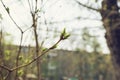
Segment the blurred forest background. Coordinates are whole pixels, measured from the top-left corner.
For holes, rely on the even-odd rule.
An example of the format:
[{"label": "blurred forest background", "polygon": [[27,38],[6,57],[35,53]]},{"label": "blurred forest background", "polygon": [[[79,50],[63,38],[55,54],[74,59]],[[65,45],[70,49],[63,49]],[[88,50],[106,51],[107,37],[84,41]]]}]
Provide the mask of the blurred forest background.
[{"label": "blurred forest background", "polygon": [[96,11],[101,8],[102,0],[8,0],[1,0],[0,3],[0,80],[115,80],[114,70],[111,62],[111,58],[110,53],[107,47],[104,35],[105,35],[105,30],[103,26],[101,14]]}]

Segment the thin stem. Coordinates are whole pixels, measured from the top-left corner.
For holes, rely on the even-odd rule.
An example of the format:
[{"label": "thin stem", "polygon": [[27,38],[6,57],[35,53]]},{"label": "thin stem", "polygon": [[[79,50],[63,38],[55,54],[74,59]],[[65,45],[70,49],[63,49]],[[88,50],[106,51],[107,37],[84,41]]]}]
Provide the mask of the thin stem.
[{"label": "thin stem", "polygon": [[100,12],[100,9],[96,9],[91,7],[84,4],[83,4],[77,0],[74,1],[76,2],[80,5],[87,8],[95,11]]},{"label": "thin stem", "polygon": [[5,5],[2,0],[1,1],[1,2],[3,6],[8,14],[10,18],[16,26],[21,32],[22,33],[23,32],[19,25],[17,24],[10,14],[8,10],[7,12],[7,7]]},{"label": "thin stem", "polygon": [[0,64],[0,67],[8,71],[13,71],[11,69],[6,66]]},{"label": "thin stem", "polygon": [[35,9],[35,13],[37,10],[37,6],[38,0],[36,0],[36,3],[35,6],[36,4]]},{"label": "thin stem", "polygon": [[28,0],[29,10],[30,8],[30,13],[33,14],[31,5],[29,0]]},{"label": "thin stem", "polygon": [[48,49],[45,51],[41,53],[43,54],[41,54],[32,60],[28,63],[14,68],[10,70],[14,71],[21,68],[25,67],[31,64],[36,61],[36,60],[40,58],[48,52],[56,45],[61,41],[61,39],[59,40],[52,46]]},{"label": "thin stem", "polygon": [[11,73],[11,71],[9,71],[4,80],[7,80]]},{"label": "thin stem", "polygon": [[23,33],[27,31],[33,27],[30,27],[26,29],[23,31]]},{"label": "thin stem", "polygon": [[[20,45],[19,48],[16,59],[16,67],[20,66],[19,65],[19,57],[21,52],[22,44],[23,36],[23,32],[21,35]],[[17,79],[18,75],[17,71],[18,73],[18,68],[15,73],[15,80]]]}]

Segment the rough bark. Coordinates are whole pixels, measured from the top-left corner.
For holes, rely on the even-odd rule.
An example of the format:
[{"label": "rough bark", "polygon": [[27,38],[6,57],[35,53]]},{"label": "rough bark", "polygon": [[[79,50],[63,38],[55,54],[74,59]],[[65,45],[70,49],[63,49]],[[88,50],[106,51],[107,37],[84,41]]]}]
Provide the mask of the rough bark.
[{"label": "rough bark", "polygon": [[115,70],[115,74],[116,80],[120,80],[120,16],[119,9],[117,4],[117,0],[103,0],[102,2],[102,6],[101,13],[103,24],[106,30],[106,34],[105,36],[107,43],[107,44],[109,48],[112,56],[113,65]]}]

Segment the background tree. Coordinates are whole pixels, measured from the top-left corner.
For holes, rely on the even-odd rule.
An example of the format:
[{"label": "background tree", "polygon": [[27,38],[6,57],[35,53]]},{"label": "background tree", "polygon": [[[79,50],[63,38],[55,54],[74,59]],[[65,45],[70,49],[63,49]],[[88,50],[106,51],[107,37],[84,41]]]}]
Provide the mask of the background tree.
[{"label": "background tree", "polygon": [[[102,0],[101,5],[102,6],[101,9],[97,9],[83,4],[78,1],[76,1],[78,4],[88,8],[89,9],[91,9],[100,13],[102,17],[102,19],[103,25],[106,31],[105,37],[109,48],[111,53],[113,63],[115,71],[116,79],[116,80],[120,80],[120,67],[119,69],[120,65],[120,34],[119,36],[120,32],[120,28],[119,30],[120,24],[120,20],[119,5],[118,7],[119,0]],[[98,0],[95,1],[98,2]]]},{"label": "background tree", "polygon": [[102,7],[101,12],[103,24],[106,30],[106,34],[105,37],[109,48],[112,56],[112,59],[115,70],[116,80],[120,80],[120,16],[118,4],[119,3],[118,0],[103,0],[102,3]]}]

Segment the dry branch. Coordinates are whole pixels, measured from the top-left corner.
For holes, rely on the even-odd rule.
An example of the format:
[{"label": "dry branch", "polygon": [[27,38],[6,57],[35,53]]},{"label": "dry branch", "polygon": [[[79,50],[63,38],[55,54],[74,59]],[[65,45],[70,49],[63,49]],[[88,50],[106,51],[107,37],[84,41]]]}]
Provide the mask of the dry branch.
[{"label": "dry branch", "polygon": [[102,11],[100,9],[96,9],[91,7],[84,4],[83,4],[77,0],[74,1],[76,2],[80,5],[89,9],[99,12]]}]

